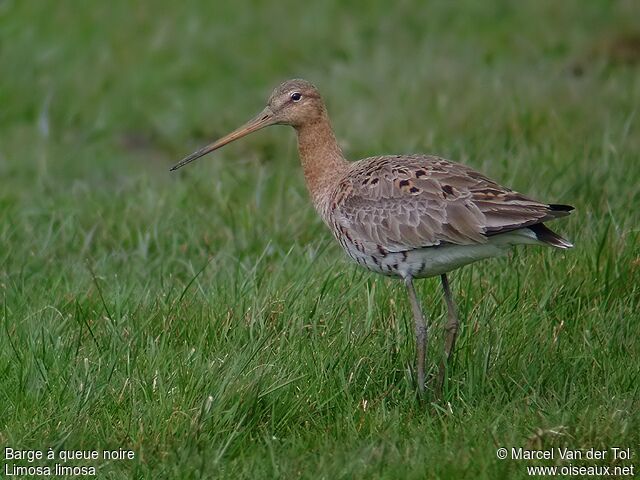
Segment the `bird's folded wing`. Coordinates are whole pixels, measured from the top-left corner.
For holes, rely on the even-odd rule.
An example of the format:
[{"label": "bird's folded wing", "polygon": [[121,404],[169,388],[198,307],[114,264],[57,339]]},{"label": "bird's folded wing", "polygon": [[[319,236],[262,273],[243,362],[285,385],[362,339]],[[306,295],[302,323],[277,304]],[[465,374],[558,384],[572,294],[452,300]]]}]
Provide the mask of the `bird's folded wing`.
[{"label": "bird's folded wing", "polygon": [[375,157],[357,162],[351,174],[336,189],[333,196],[333,218],[339,231],[345,231],[368,249],[384,249],[390,251],[400,251],[449,243],[462,245],[486,242],[488,236],[510,231],[562,216],[569,212],[554,210],[553,206],[538,202],[502,186],[470,168],[437,157],[416,155]]}]

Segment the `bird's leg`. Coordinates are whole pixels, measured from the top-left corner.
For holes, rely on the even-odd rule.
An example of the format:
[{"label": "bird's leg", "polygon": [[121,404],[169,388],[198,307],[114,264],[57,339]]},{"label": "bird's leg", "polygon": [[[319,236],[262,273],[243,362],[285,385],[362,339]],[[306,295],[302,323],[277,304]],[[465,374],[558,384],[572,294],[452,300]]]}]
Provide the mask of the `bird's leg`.
[{"label": "bird's leg", "polygon": [[448,320],[445,329],[445,342],[444,355],[439,367],[438,382],[436,391],[441,393],[443,385],[448,363],[451,358],[454,349],[458,331],[459,323],[456,306],[454,302],[446,274],[441,274],[441,280],[448,311]]},{"label": "bird's leg", "polygon": [[404,280],[407,288],[412,309],[414,318],[416,338],[416,352],[417,374],[417,379],[419,392],[423,395],[425,387],[425,363],[427,347],[427,325],[418,299],[414,287],[412,277],[406,277]]}]

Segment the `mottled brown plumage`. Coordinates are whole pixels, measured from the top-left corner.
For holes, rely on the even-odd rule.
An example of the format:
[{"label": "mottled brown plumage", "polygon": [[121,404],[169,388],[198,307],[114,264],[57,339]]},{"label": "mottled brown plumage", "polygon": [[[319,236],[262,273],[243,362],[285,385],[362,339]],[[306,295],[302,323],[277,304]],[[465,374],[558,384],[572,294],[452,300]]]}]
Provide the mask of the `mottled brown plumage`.
[{"label": "mottled brown plumage", "polygon": [[415,321],[417,344],[417,372],[419,389],[423,391],[425,378],[424,365],[427,343],[427,326],[413,286],[413,278],[440,275],[449,312],[444,353],[438,376],[438,391],[442,387],[447,363],[453,351],[459,323],[446,272],[480,259],[500,255],[510,247],[519,244],[544,244],[560,248],[570,248],[571,244],[547,228],[543,223],[569,214],[573,207],[539,202],[503,186],[466,166],[431,155],[398,155],[367,158],[356,162],[349,162],[345,159],[333,133],[324,104],[316,88],[305,80],[286,81],[274,90],[265,109],[243,127],[187,157],[171,169],[174,170],[226,144],[261,128],[276,124],[290,125],[297,130],[299,154],[306,181],[314,206],[348,255],[359,264],[375,272],[402,278],[407,286]]},{"label": "mottled brown plumage", "polygon": [[491,235],[508,232],[563,216],[569,212],[534,200],[497,184],[488,178],[463,165],[450,162],[438,157],[423,155],[397,155],[368,158],[354,163],[345,173],[343,178],[332,191],[329,214],[339,226],[352,230],[355,237],[362,242],[367,252],[374,252],[382,245],[385,250],[396,252],[445,244],[468,245],[486,243]]}]

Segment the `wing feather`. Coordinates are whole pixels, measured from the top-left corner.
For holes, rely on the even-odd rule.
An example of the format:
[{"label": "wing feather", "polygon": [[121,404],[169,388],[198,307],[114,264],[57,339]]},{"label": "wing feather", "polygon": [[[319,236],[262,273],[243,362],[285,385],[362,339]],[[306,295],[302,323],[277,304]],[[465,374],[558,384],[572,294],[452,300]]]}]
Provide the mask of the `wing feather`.
[{"label": "wing feather", "polygon": [[462,245],[486,242],[489,236],[533,225],[568,214],[567,210],[536,201],[503,186],[468,167],[433,156],[416,155],[374,157],[355,162],[349,173],[332,194],[331,218],[337,225],[336,231],[346,230],[367,250],[376,251],[381,247],[389,251],[403,251],[446,243]]}]

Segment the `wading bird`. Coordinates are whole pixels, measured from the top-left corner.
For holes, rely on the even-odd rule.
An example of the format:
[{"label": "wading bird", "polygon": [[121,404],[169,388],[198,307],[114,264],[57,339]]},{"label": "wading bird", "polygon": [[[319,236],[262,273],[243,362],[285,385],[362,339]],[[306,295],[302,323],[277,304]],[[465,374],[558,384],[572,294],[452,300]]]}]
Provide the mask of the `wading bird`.
[{"label": "wading bird", "polygon": [[573,247],[570,243],[545,226],[544,222],[568,215],[573,206],[541,203],[501,185],[468,167],[433,155],[384,155],[351,162],[346,160],[335,138],[324,103],[315,87],[305,80],[295,79],[284,82],[273,91],[264,110],[242,127],[190,155],[170,169],[175,170],[233,141],[267,126],[279,124],[293,126],[297,133],[299,154],[307,186],[315,208],[349,257],[362,266],[374,272],[402,279],[407,289],[415,323],[418,390],[422,393],[425,387],[425,358],[427,350],[428,328],[412,281],[417,278],[440,276],[448,311],[448,318],[445,328],[445,344],[437,379],[436,392],[441,390],[447,366],[455,347],[459,321],[446,273],[477,260],[501,255],[514,245],[545,245],[563,249]]}]

